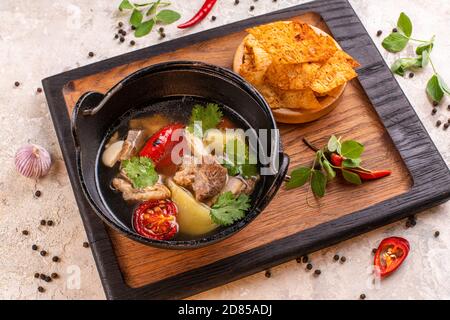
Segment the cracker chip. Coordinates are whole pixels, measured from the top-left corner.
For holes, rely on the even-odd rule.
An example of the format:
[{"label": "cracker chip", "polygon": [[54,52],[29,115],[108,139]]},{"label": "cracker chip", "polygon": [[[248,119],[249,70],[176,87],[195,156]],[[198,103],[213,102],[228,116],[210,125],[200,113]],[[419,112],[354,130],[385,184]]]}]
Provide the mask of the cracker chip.
[{"label": "cracker chip", "polygon": [[357,77],[357,73],[354,71],[352,66],[358,64],[349,55],[344,52],[340,50],[335,53],[318,71],[316,74],[316,77],[312,83],[311,88],[316,92],[323,94],[330,91],[352,79]]},{"label": "cracker chip", "polygon": [[280,64],[272,63],[267,70],[265,77],[266,82],[277,88],[284,90],[300,90],[304,89],[309,88],[312,82],[315,78],[315,74],[319,69],[321,65],[319,63],[311,62],[312,63],[294,64]]},{"label": "cracker chip", "polygon": [[246,38],[244,45],[244,50],[243,63],[240,68],[239,73],[248,81],[254,85],[257,85],[263,83],[265,74],[267,69],[271,64],[272,60],[270,56],[258,43],[256,39],[253,36],[249,35]]},{"label": "cracker chip", "polygon": [[283,107],[291,109],[295,109],[314,110],[320,109],[322,107],[311,89],[310,88],[302,90],[293,90],[283,91],[279,92],[281,96],[281,100]]},{"label": "cracker chip", "polygon": [[274,88],[267,84],[261,84],[256,86],[257,90],[261,93],[271,108],[272,109],[282,108],[283,106],[281,102],[281,99],[279,95]]},{"label": "cracker chip", "polygon": [[264,50],[272,56],[274,62],[280,64],[290,64],[322,61],[326,60],[332,56],[337,49],[333,39],[326,35],[318,35],[308,24],[296,22],[290,22],[280,21],[252,28],[246,31],[256,38]]}]

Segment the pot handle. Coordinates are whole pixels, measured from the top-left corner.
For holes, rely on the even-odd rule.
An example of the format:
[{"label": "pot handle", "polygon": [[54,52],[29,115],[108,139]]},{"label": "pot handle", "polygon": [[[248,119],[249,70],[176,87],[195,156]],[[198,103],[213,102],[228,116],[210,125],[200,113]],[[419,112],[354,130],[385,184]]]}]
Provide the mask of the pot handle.
[{"label": "pot handle", "polygon": [[91,112],[96,109],[105,97],[106,96],[102,94],[97,92],[90,91],[83,94],[76,103],[71,116],[71,130],[76,149],[79,150],[80,146],[78,136],[78,132],[80,127],[80,123],[84,117],[95,114],[95,113]]},{"label": "pot handle", "polygon": [[257,205],[257,210],[262,211],[268,205],[275,195],[285,179],[286,174],[289,166],[290,160],[289,156],[286,154],[282,152],[281,151],[279,155],[280,161],[280,163],[277,177],[276,178],[272,185],[269,189],[266,195],[262,201]]}]

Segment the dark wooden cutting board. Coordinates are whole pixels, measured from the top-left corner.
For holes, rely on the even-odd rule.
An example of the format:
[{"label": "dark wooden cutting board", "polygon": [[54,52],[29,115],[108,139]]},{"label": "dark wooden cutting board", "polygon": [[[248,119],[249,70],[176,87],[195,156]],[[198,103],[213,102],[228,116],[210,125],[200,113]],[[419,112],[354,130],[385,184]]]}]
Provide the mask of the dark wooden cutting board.
[{"label": "dark wooden cutting board", "polygon": [[[450,195],[450,173],[400,88],[350,5],[344,0],[313,2],[178,39],[140,50],[45,79],[43,83],[55,127],[75,194],[104,287],[108,298],[182,298],[267,268],[399,219],[446,200]],[[394,173],[388,178],[367,183],[360,187],[351,186],[341,181],[331,183],[326,198],[313,205],[306,203],[307,188],[289,191],[282,188],[268,207],[245,229],[224,241],[207,247],[194,250],[177,251],[152,248],[135,242],[105,226],[89,207],[81,191],[77,177],[69,119],[70,112],[80,96],[87,91],[105,92],[124,77],[141,68],[155,63],[173,60],[197,60],[231,68],[234,52],[245,35],[245,27],[283,19],[299,20],[312,24],[333,35],[342,47],[360,62],[359,77],[349,83],[336,109],[319,121],[301,125],[280,125],[281,136],[285,151],[291,158],[291,167],[308,163],[314,154],[301,143],[302,136],[322,146],[332,133],[360,141],[367,146],[364,156],[366,166],[372,168],[390,168]]]}]

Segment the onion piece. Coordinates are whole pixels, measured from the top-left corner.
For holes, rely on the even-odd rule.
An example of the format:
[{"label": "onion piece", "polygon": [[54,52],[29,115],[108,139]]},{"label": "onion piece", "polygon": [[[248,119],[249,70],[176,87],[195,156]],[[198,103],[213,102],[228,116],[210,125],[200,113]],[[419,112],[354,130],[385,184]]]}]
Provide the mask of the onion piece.
[{"label": "onion piece", "polygon": [[109,167],[113,167],[119,159],[120,155],[124,142],[125,141],[121,140],[113,143],[106,149],[105,150],[102,155],[102,161],[104,165]]}]

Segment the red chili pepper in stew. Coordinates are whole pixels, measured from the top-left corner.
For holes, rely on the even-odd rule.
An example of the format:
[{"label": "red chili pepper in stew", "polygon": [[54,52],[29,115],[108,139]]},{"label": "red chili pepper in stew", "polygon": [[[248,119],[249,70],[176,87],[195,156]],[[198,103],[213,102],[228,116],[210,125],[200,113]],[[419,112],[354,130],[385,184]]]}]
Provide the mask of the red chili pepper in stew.
[{"label": "red chili pepper in stew", "polygon": [[178,233],[179,227],[177,221],[176,222],[177,209],[176,205],[170,200],[156,200],[152,201],[147,201],[140,204],[135,210],[133,216],[133,225],[135,230],[141,235],[147,238],[158,240],[170,240]]},{"label": "red chili pepper in stew", "polygon": [[381,242],[376,252],[374,260],[374,265],[378,268],[379,274],[382,278],[387,276],[394,272],[403,262],[406,258],[410,250],[410,246],[408,241],[406,239],[398,237],[390,237],[381,241]]},{"label": "red chili pepper in stew", "polygon": [[215,4],[216,4],[217,0],[206,0],[202,7],[201,8],[192,19],[178,26],[181,29],[188,28],[197,24],[203,20],[209,13],[212,9]]},{"label": "red chili pepper in stew", "polygon": [[179,143],[182,141],[182,137],[176,139],[172,136],[176,130],[184,128],[184,124],[175,123],[162,128],[151,137],[147,141],[145,145],[140,152],[138,156],[146,157],[150,158],[154,163],[156,168],[166,166],[171,164],[170,158],[172,149]]}]

